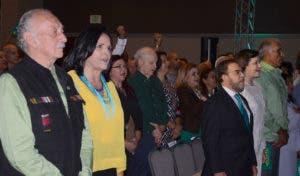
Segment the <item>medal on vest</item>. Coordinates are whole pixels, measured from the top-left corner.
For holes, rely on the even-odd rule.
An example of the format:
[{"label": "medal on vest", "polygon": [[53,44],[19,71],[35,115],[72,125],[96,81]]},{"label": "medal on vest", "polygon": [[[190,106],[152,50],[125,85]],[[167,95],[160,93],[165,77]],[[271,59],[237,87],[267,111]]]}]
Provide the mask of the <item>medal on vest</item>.
[{"label": "medal on vest", "polygon": [[47,103],[52,103],[57,101],[56,99],[50,96],[45,96],[41,97],[33,97],[29,99],[30,103],[34,104]]},{"label": "medal on vest", "polygon": [[51,120],[49,114],[42,114],[41,116],[41,120],[43,127],[43,131],[46,132],[50,132],[51,130],[50,126],[51,124]]}]

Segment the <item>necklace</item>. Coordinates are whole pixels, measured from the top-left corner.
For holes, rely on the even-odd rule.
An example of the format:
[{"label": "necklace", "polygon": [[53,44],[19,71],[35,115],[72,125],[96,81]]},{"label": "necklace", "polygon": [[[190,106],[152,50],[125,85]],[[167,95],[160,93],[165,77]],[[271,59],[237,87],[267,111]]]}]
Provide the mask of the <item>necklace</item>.
[{"label": "necklace", "polygon": [[97,97],[101,104],[104,109],[105,113],[105,117],[112,120],[114,118],[115,114],[115,104],[112,97],[111,93],[105,80],[103,75],[101,73],[100,78],[103,86],[102,91],[101,95],[100,92],[92,86],[92,85],[88,80],[85,75],[80,76],[80,78],[86,85],[93,94]]},{"label": "necklace", "polygon": [[203,96],[202,96],[201,92],[197,89],[195,89],[194,92],[199,100],[206,101],[206,98]]}]

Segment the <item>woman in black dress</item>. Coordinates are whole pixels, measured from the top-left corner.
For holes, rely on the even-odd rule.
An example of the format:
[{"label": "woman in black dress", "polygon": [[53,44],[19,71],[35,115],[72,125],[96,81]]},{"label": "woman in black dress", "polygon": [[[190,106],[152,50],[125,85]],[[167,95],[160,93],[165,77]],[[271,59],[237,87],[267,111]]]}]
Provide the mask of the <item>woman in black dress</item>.
[{"label": "woman in black dress", "polygon": [[130,162],[133,154],[134,154],[141,136],[142,126],[142,111],[140,110],[137,98],[133,89],[127,84],[126,79],[128,72],[127,66],[125,61],[122,56],[117,55],[113,55],[111,59],[111,63],[105,78],[112,81],[115,85],[117,89],[120,98],[124,113],[125,134],[125,144],[127,159],[127,174],[130,175],[130,169],[131,167]]}]

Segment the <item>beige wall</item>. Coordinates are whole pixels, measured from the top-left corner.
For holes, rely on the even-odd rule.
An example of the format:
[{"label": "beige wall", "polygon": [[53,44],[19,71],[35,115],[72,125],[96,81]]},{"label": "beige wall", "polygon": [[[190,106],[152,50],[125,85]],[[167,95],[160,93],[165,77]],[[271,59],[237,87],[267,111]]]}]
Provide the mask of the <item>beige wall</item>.
[{"label": "beige wall", "polygon": [[[164,34],[164,40],[162,44],[162,49],[166,51],[166,52],[175,51],[179,52],[181,57],[185,57],[196,64],[200,62],[201,46],[201,37],[219,37],[219,41],[217,50],[217,54],[219,55],[226,52],[233,51],[233,41],[234,37],[233,34],[187,34],[182,33],[178,34]],[[8,42],[15,42],[15,38],[11,34],[12,31],[20,16],[26,11],[33,8],[38,8],[43,7],[43,0],[1,0],[1,13],[0,38],[0,46]],[[292,61],[294,61],[297,52],[300,51],[299,42],[300,44],[300,35],[298,34],[293,35],[293,34],[284,35],[256,35],[255,40],[255,46],[257,47],[262,40],[266,37],[279,37],[285,49],[286,59]],[[128,46],[127,47],[130,56],[132,56],[137,49],[142,46],[149,46],[153,45],[152,33],[145,33],[139,34],[135,33],[133,34],[129,34]]]},{"label": "beige wall", "polygon": [[26,11],[30,9],[43,7],[43,0],[1,0],[1,14],[0,35],[0,46],[2,46],[7,43],[10,42],[14,43],[16,40],[14,36],[12,35],[12,31],[18,20],[22,14]]},{"label": "beige wall", "polygon": [[[161,48],[166,52],[175,51],[179,52],[180,57],[184,57],[197,64],[200,62],[201,48],[201,37],[219,37],[219,41],[217,49],[217,55],[233,51],[234,38],[234,34],[164,34],[164,37]],[[294,62],[297,52],[300,51],[300,35],[298,34],[292,35],[294,34],[285,35],[287,34],[279,35],[273,35],[267,34],[269,35],[255,35],[255,49],[258,47],[260,42],[266,38],[274,37],[275,38],[279,38],[282,44],[285,51],[285,58],[290,61]],[[153,41],[152,34],[129,34],[127,49],[130,56],[132,56],[137,49],[142,46],[153,46]]]}]

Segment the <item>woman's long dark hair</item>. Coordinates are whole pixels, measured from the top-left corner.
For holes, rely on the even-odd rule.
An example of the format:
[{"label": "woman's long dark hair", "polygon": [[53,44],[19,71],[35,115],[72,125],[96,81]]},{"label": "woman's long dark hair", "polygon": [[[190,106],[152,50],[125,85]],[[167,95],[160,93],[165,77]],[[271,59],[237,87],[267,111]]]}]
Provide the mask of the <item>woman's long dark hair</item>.
[{"label": "woman's long dark hair", "polygon": [[256,50],[244,49],[240,51],[236,54],[235,59],[238,63],[242,69],[244,71],[248,65],[251,59],[252,58],[257,57],[259,53]]},{"label": "woman's long dark hair", "polygon": [[93,53],[96,47],[99,37],[103,34],[107,34],[109,37],[111,41],[112,41],[110,36],[105,27],[101,25],[93,25],[88,27],[80,33],[78,37],[75,42],[74,46],[71,51],[66,57],[64,63],[64,67],[67,71],[71,70],[75,70],[76,72],[79,76],[83,75],[83,69],[84,63]]},{"label": "woman's long dark hair", "polygon": [[204,78],[206,81],[209,75],[209,73],[214,71],[213,68],[207,65],[208,66],[202,66],[200,71],[200,68],[199,71],[199,81],[200,79],[199,84],[200,92],[205,96],[208,98],[208,94],[209,94],[208,90],[204,82],[203,81]]}]

